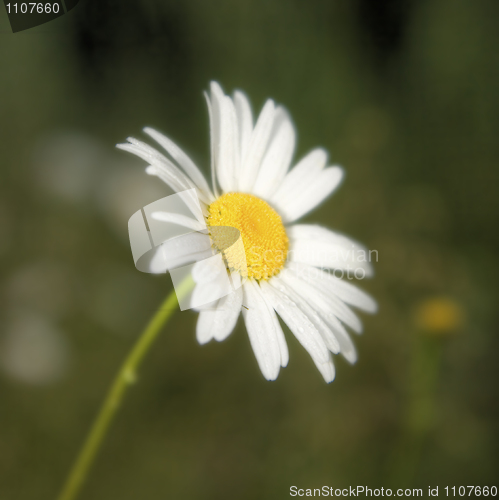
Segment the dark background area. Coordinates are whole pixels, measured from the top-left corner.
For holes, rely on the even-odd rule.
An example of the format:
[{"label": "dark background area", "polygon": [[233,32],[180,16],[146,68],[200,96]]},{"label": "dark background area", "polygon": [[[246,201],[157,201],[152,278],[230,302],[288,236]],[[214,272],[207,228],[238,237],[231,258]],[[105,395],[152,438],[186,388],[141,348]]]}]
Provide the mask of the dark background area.
[{"label": "dark background area", "polygon": [[298,130],[297,159],[319,144],[329,150],[332,161],[345,167],[346,179],[340,190],[306,219],[345,233],[379,251],[375,279],[358,283],[379,301],[379,314],[365,318],[365,335],[355,339],[360,358],[354,368],[338,358],[336,381],[326,386],[307,354],[289,334],[290,364],[272,384],[262,378],[241,322],[226,342],[199,346],[195,339],[195,312],[176,313],[145,362],[137,385],[130,391],[84,489],[80,499],[287,499],[290,485],[306,488],[362,486],[400,488],[498,484],[498,256],[499,4],[496,0],[346,1],[152,1],[122,2],[83,0],[69,14],[32,30],[10,34],[6,12],[0,11],[0,496],[1,500],[54,499],[114,375],[143,326],[171,288],[170,277],[141,274],[133,267],[126,221],[137,209],[169,193],[168,187],[144,174],[143,162],[113,148],[130,135],[143,139],[142,126],[153,126],[177,141],[208,172],[210,127],[202,92],[214,78],[229,92],[240,87],[250,96],[256,114],[268,96],[288,107]]}]

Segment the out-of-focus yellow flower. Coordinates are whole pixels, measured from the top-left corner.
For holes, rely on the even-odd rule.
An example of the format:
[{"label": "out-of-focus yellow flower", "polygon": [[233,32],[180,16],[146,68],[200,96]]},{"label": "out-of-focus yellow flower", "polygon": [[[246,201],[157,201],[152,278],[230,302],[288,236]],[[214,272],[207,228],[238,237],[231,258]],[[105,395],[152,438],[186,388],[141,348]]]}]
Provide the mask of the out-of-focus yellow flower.
[{"label": "out-of-focus yellow flower", "polygon": [[431,334],[450,334],[456,332],[464,321],[464,312],[461,306],[457,302],[450,298],[446,297],[432,297],[421,302],[417,307],[415,313],[415,322],[420,329]]}]

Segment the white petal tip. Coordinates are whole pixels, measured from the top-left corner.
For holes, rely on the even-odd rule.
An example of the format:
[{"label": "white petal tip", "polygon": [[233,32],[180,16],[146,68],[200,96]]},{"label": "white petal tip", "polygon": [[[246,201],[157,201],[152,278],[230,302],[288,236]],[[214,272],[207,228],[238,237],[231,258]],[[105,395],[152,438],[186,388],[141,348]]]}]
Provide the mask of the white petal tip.
[{"label": "white petal tip", "polygon": [[198,320],[198,324],[196,330],[196,338],[197,342],[201,345],[204,345],[208,343],[212,338],[210,332],[201,327],[199,323],[199,317]]},{"label": "white petal tip", "polygon": [[324,379],[327,384],[328,384],[332,383],[335,379],[335,371],[332,371],[332,374],[329,370],[325,373],[322,373]]},{"label": "white petal tip", "polygon": [[275,373],[277,374],[267,375],[264,374],[264,377],[266,380],[271,382],[276,380],[278,378],[279,372]]},{"label": "white petal tip", "polygon": [[223,95],[223,90],[220,84],[216,81],[211,81],[210,84],[210,89],[212,93],[212,95],[215,94]]},{"label": "white petal tip", "polygon": [[352,365],[354,365],[357,361],[358,360],[357,353],[353,352],[349,352],[347,353],[341,353],[348,362]]},{"label": "white petal tip", "polygon": [[379,308],[378,303],[373,299],[372,298],[372,302],[368,304],[364,311],[370,314],[375,314],[378,312]]}]

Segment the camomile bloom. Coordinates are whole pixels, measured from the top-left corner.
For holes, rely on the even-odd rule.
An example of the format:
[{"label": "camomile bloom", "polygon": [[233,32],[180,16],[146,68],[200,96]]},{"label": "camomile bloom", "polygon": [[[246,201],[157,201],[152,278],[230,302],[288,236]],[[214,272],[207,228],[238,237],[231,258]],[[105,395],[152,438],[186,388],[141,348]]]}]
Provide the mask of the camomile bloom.
[{"label": "camomile bloom", "polygon": [[[309,354],[326,381],[331,382],[336,374],[331,354],[341,354],[352,364],[358,358],[347,328],[361,334],[362,323],[350,307],[372,313],[376,311],[376,304],[372,298],[341,277],[347,273],[349,277],[367,277],[373,274],[364,247],[342,235],[317,225],[301,224],[296,222],[324,201],[340,184],[344,173],[339,166],[328,166],[328,154],[320,147],[308,153],[291,168],[296,140],[296,133],[288,112],[269,98],[257,118],[253,119],[250,103],[242,92],[236,90],[232,97],[226,95],[215,81],[206,95],[210,119],[212,187],[195,164],[171,139],[148,127],[144,131],[164,149],[165,154],[134,138],[117,146],[136,155],[148,162],[147,173],[158,177],[178,193],[195,188],[201,204],[203,221],[210,231],[212,248],[206,248],[206,239],[198,239],[199,234],[193,233],[181,241],[173,242],[168,249],[168,258],[178,266],[198,258],[206,258],[214,248],[220,251],[216,228],[237,228],[244,246],[244,265],[239,265],[237,256],[226,258],[227,272],[240,272],[243,285],[235,291],[199,310],[196,332],[197,340],[202,344],[214,339],[220,342],[229,336],[242,313],[252,348],[264,377],[269,380],[276,380],[281,366],[286,367],[289,357],[287,344],[278,316],[283,321]],[[160,272],[152,258],[150,272]],[[168,220],[168,214],[157,213],[155,218]]]}]

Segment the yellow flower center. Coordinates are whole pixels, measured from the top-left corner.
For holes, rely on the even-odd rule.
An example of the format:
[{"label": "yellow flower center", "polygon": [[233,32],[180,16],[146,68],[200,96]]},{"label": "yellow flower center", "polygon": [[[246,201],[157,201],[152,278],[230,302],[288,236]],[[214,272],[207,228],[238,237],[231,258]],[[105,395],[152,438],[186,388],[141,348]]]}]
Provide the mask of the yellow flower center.
[{"label": "yellow flower center", "polygon": [[[238,271],[241,275],[259,280],[267,280],[280,272],[284,265],[288,250],[288,238],[280,216],[264,201],[253,195],[241,193],[228,193],[221,196],[208,207],[209,213],[207,221],[214,246],[223,253],[229,268]],[[244,249],[234,243],[238,236],[233,227],[239,231]]]}]

